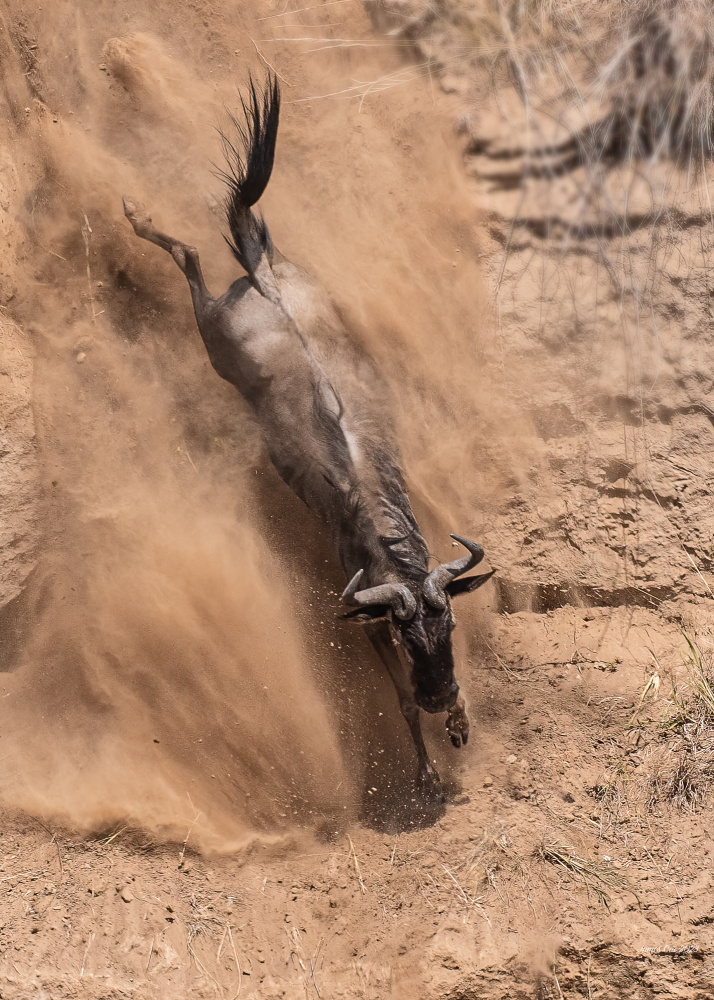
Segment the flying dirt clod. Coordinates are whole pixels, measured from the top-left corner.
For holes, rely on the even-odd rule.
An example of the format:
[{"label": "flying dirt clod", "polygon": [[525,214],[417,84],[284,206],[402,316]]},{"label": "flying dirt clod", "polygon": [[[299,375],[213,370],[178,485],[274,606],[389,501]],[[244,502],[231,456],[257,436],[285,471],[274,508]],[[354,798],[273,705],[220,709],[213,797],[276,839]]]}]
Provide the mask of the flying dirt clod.
[{"label": "flying dirt clod", "polygon": [[223,135],[228,193],[225,208],[231,250],[248,275],[235,281],[223,295],[215,299],[206,288],[196,249],[156,230],[144,209],[125,197],[123,209],[136,234],[170,253],[188,280],[198,326],[214,370],[238,390],[255,412],[272,462],[283,480],[329,528],[349,582],[342,597],[353,609],[344,616],[364,625],[395,686],[401,711],[409,725],[419,760],[417,785],[429,800],[444,801],[439,776],[428,755],[420,727],[419,708],[431,713],[447,712],[446,728],[456,748],[468,741],[469,723],[455,677],[451,636],[455,625],[450,600],[483,585],[494,573],[462,577],[484,558],[482,546],[458,535],[452,535],[469,553],[429,571],[427,547],[412,510],[401,470],[401,456],[392,428],[387,388],[374,362],[352,340],[325,291],[307,272],[286,260],[275,248],[264,220],[251,210],[268,185],[273,165],[280,107],[278,81],[270,74],[261,94],[251,79],[248,100],[242,100],[246,126],[234,119],[237,141]]}]

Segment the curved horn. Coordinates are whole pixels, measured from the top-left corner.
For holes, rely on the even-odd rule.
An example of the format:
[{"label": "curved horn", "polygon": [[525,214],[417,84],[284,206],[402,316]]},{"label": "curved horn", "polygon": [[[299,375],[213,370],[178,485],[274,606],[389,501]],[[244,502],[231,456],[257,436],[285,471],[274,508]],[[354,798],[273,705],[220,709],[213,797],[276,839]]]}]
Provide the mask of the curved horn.
[{"label": "curved horn", "polygon": [[447,583],[476,566],[484,557],[484,550],[480,545],[464,537],[452,533],[450,537],[461,544],[468,550],[469,554],[453,561],[439,565],[428,575],[423,584],[423,593],[428,603],[437,610],[443,610],[446,606],[447,599],[445,590]]},{"label": "curved horn", "polygon": [[410,589],[405,584],[388,583],[358,591],[359,582],[364,572],[361,568],[349,582],[342,595],[342,599],[348,604],[360,606],[365,606],[382,604],[390,606],[397,617],[404,621],[410,620],[416,612],[416,600]]}]

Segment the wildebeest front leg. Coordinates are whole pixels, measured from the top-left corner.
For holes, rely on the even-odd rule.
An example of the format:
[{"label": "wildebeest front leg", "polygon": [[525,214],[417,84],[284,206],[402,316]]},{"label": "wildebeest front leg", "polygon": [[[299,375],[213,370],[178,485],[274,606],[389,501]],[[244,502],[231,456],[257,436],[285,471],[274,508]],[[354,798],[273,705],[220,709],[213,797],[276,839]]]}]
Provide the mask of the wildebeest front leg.
[{"label": "wildebeest front leg", "polygon": [[396,689],[401,712],[409,726],[418,756],[417,785],[425,796],[433,801],[444,802],[445,798],[438,773],[428,755],[420,724],[420,711],[415,701],[412,687],[405,668],[395,648],[386,621],[366,625],[365,629],[371,642],[387,669]]},{"label": "wildebeest front leg", "polygon": [[446,722],[446,728],[452,743],[456,747],[465,746],[468,742],[470,726],[463,697],[459,694],[453,707],[449,710]]}]

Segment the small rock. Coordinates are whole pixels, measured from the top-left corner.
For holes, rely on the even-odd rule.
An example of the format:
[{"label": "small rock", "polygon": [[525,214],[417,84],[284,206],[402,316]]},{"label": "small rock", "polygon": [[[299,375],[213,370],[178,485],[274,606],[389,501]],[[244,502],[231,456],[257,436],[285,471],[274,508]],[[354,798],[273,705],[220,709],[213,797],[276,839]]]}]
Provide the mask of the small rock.
[{"label": "small rock", "polygon": [[512,754],[507,757],[505,762],[508,764],[512,764],[516,763],[517,759],[517,755],[513,754]]},{"label": "small rock", "polygon": [[471,114],[468,112],[460,112],[456,117],[454,121],[454,130],[457,135],[469,134],[473,128],[473,122]]},{"label": "small rock", "polygon": [[125,887],[121,892],[121,898],[125,903],[129,903],[135,898],[129,887]]},{"label": "small rock", "polygon": [[483,782],[483,787],[485,788],[489,788],[493,786],[493,781],[490,779],[487,780]]},{"label": "small rock", "polygon": [[445,74],[440,81],[441,90],[446,94],[463,93],[465,88],[464,81],[453,75],[449,74]]},{"label": "small rock", "polygon": [[86,360],[86,356],[87,356],[85,352],[79,352],[76,356],[76,363],[81,364]]}]

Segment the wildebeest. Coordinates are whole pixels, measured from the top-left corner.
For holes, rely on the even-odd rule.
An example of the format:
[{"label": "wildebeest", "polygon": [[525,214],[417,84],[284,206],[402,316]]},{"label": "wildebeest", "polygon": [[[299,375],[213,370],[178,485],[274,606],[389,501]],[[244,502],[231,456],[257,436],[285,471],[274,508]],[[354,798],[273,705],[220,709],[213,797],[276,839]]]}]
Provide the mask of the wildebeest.
[{"label": "wildebeest", "polygon": [[232,119],[237,135],[232,139],[222,132],[226,166],[222,174],[228,190],[225,207],[229,247],[247,275],[233,282],[223,295],[214,299],[204,283],[197,250],[156,230],[146,212],[126,197],[123,208],[136,234],[169,252],[187,278],[200,333],[215,371],[239,390],[255,412],[270,458],[282,479],[328,527],[349,581],[342,598],[352,609],[344,616],[362,624],[395,684],[401,710],[410,728],[419,759],[418,784],[427,797],[444,800],[439,778],[426,750],[418,712],[447,713],[446,728],[455,747],[466,743],[470,726],[455,677],[451,636],[454,624],[450,598],[477,589],[493,574],[461,577],[484,558],[480,545],[453,534],[468,554],[430,570],[428,549],[412,510],[403,478],[399,448],[391,430],[387,388],[373,361],[351,339],[326,293],[306,271],[286,260],[275,248],[263,218],[251,211],[268,184],[274,160],[280,105],[278,82],[270,74],[261,93],[251,79],[247,101],[241,98],[246,125]]}]

